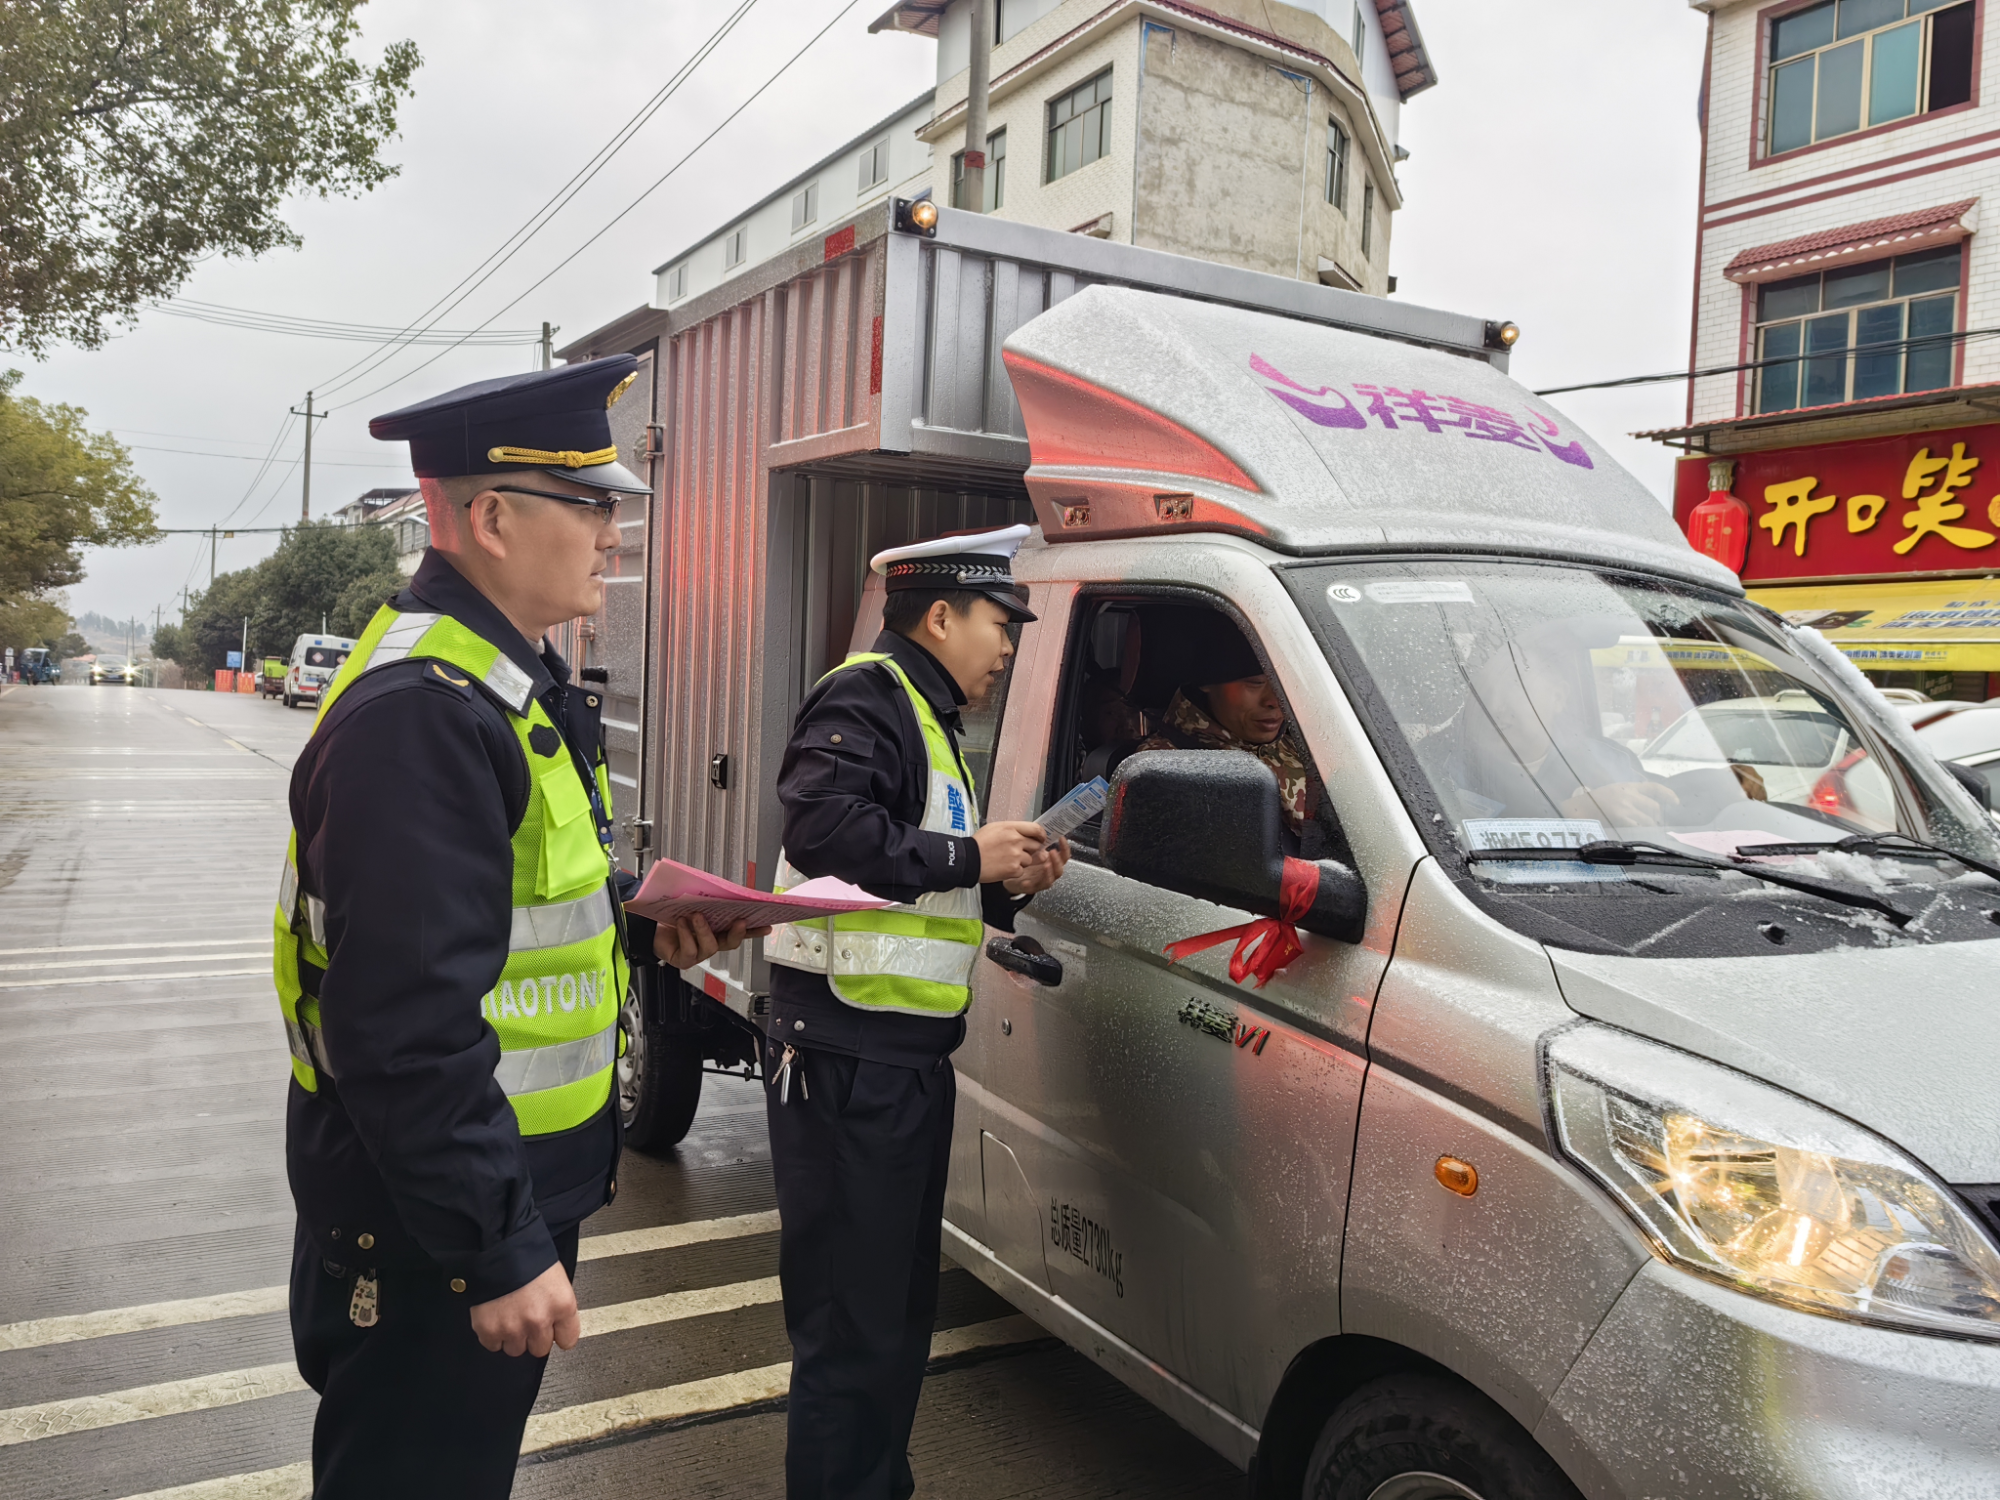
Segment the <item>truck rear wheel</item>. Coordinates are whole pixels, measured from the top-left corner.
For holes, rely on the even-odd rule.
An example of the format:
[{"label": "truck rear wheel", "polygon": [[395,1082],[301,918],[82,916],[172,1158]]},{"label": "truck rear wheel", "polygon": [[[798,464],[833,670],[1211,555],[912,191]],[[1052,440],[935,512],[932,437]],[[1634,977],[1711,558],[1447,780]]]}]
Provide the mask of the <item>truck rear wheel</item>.
[{"label": "truck rear wheel", "polygon": [[627,1145],[639,1150],[662,1151],[677,1145],[688,1133],[698,1108],[703,1082],[703,1057],[699,1038],[647,1020],[648,1007],[636,982],[621,1011],[620,1024],[625,1049],[616,1065],[615,1074]]},{"label": "truck rear wheel", "polygon": [[1469,1386],[1444,1376],[1403,1372],[1372,1382],[1346,1398],[1327,1420],[1308,1464],[1302,1500],[1582,1500],[1577,1490],[1533,1438],[1496,1403]]}]

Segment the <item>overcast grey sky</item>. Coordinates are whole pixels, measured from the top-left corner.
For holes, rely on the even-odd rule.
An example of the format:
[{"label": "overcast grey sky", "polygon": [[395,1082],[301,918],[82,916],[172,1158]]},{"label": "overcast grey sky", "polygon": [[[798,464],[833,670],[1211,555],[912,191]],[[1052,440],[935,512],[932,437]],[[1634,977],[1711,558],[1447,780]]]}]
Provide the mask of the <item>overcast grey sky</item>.
[{"label": "overcast grey sky", "polygon": [[[1532,387],[1685,367],[1699,141],[1695,113],[1705,23],[1680,0],[1413,0],[1441,81],[1403,111],[1405,209],[1396,223],[1391,259],[1401,299],[1517,321],[1524,331],[1513,372]],[[367,198],[299,202],[288,216],[305,244],[255,261],[214,260],[200,267],[182,295],[236,307],[367,324],[402,325],[422,313],[509,236],[697,48],[727,10],[713,0],[597,0],[587,7],[516,0],[375,0],[363,14],[367,52],[409,36],[426,58],[389,155],[403,173]],[[886,0],[861,0],[782,81],[635,211],[539,289],[501,310],[594,234],[835,14],[846,0],[758,0],[757,7],[601,176],[439,326],[536,329],[544,318],[574,336],[647,300],[654,265],[923,89],[934,77],[931,42],[864,30]],[[26,368],[25,393],[78,405],[129,444],[169,527],[277,525],[298,515],[300,424],[286,414],[311,388],[328,391],[369,346],[239,331],[149,311],[136,329],[95,352],[66,351]],[[402,449],[368,439],[367,417],[463,382],[530,366],[531,348],[458,349],[384,390],[437,351],[413,349],[335,391],[315,441],[313,509],[317,515],[372,486],[408,482]],[[70,608],[148,617],[208,580],[208,540],[177,536],[150,548],[92,553]],[[1682,387],[1559,397],[1560,404],[1663,496],[1671,483],[1671,455],[1622,434],[1678,420]],[[275,537],[243,536],[220,544],[219,568],[241,568],[269,551]],[[277,463],[250,485],[289,419]]]}]

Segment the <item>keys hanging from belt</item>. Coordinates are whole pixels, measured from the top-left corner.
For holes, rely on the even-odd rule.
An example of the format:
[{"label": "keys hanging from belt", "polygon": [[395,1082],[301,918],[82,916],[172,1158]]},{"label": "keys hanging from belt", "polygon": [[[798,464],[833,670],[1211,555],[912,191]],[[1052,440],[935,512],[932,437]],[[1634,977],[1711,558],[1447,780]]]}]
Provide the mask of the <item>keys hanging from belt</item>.
[{"label": "keys hanging from belt", "polygon": [[774,1082],[779,1086],[781,1106],[789,1103],[789,1087],[795,1062],[799,1068],[798,1080],[801,1088],[802,1100],[809,1100],[809,1089],[803,1069],[803,1063],[794,1044],[785,1044],[778,1068],[767,1082]]},{"label": "keys hanging from belt", "polygon": [[366,1329],[375,1326],[379,1319],[379,1284],[375,1273],[364,1271],[356,1276],[350,1302],[349,1312],[350,1320],[358,1327]]}]

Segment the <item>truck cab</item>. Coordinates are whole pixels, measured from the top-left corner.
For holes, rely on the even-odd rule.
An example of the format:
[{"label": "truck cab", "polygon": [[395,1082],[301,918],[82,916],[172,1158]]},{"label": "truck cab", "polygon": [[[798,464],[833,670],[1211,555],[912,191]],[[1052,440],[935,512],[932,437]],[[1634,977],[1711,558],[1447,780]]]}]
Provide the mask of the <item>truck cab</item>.
[{"label": "truck cab", "polygon": [[[627,784],[631,846],[767,886],[782,830],[771,781],[802,694],[880,626],[865,559],[917,537],[1032,518],[1039,531],[1014,561],[1034,611],[1007,676],[965,724],[984,816],[1031,819],[1091,775],[1111,784],[1062,881],[984,939],[963,1046],[945,1232],[950,1257],[1245,1469],[1259,1500],[1613,1500],[2000,1493],[2000,1032],[1985,1016],[2000,945],[2000,838],[1989,815],[1828,641],[1747,601],[1734,573],[1689,549],[1663,505],[1564,415],[1506,377],[1506,326],[941,209],[933,231],[911,232],[895,204],[676,309],[638,311],[572,351],[648,350],[656,502],[632,531],[631,666],[611,668],[641,755]],[[628,1006],[635,1145],[659,1151],[685,1132],[702,1068],[755,1057],[769,980],[750,952],[717,957]],[[1292,741],[1282,776],[1240,748],[1152,748],[1197,642],[1230,631],[1252,650]]]}]

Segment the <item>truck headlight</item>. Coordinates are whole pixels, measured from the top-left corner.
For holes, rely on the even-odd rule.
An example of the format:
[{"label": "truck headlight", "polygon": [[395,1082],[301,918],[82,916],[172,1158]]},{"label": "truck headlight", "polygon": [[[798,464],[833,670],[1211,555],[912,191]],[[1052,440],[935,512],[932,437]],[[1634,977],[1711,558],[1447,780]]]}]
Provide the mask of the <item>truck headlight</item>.
[{"label": "truck headlight", "polygon": [[1679,1051],[1601,1026],[1586,1024],[1558,1034],[1546,1049],[1545,1077],[1558,1147],[1629,1210],[1663,1259],[1753,1294],[1828,1315],[1931,1333],[2000,1341],[2000,1252],[1954,1193],[1895,1147],[1839,1116],[1766,1084]]}]

